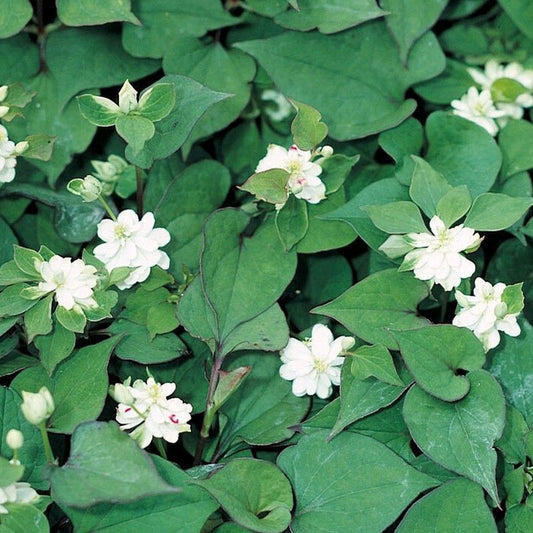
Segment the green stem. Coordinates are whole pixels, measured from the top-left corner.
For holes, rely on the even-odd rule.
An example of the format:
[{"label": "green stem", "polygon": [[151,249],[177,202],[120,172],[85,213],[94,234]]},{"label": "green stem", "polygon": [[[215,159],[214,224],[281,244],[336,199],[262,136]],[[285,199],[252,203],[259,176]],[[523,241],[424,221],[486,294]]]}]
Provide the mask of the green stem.
[{"label": "green stem", "polygon": [[165,459],[167,459],[167,455],[164,443],[163,443],[162,439],[158,438],[154,438],[154,442],[156,447],[159,452],[161,457]]},{"label": "green stem", "polygon": [[49,464],[54,464],[55,462],[52,450],[47,432],[45,420],[38,425],[40,430],[43,442],[46,459]]},{"label": "green stem", "polygon": [[136,181],[137,189],[136,193],[137,211],[138,218],[142,218],[143,214],[143,178],[142,169],[136,165]]},{"label": "green stem", "polygon": [[99,202],[101,203],[112,220],[116,222],[118,220],[117,219],[114,213],[111,209],[108,203],[104,200],[102,196],[100,195],[98,198]]},{"label": "green stem", "polygon": [[213,365],[211,371],[209,386],[206,401],[206,409],[205,411],[199,438],[196,446],[193,466],[196,466],[200,464],[202,460],[204,448],[208,437],[210,428],[214,418],[211,410],[213,403],[213,399],[217,384],[218,384],[220,370],[224,359],[224,357],[220,357],[220,350],[218,347],[214,357]]},{"label": "green stem", "polygon": [[445,291],[441,294],[440,299],[441,304],[440,319],[440,323],[443,323],[446,316],[447,307],[449,299],[450,293],[449,291]]}]

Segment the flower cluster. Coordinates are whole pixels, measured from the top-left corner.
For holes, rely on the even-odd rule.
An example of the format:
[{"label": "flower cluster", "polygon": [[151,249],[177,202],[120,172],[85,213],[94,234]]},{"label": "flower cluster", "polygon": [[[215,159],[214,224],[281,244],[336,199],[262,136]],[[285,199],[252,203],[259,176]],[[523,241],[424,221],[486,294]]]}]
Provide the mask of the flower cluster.
[{"label": "flower cluster", "polygon": [[461,224],[452,228],[447,228],[442,220],[436,214],[429,222],[431,233],[409,233],[405,235],[392,235],[380,246],[380,250],[384,252],[389,258],[396,258],[407,252],[400,268],[403,271],[413,270],[416,278],[435,284],[439,284],[447,291],[459,286],[461,279],[470,277],[475,272],[475,264],[471,261],[462,256],[460,252],[473,252],[480,246],[482,239],[473,229],[465,227]]},{"label": "flower cluster", "polygon": [[8,138],[8,133],[5,127],[0,125],[0,183],[7,183],[12,181],[15,176],[15,169],[17,162],[16,158],[26,150],[29,142],[23,141],[16,144]]},{"label": "flower cluster", "polygon": [[318,323],[312,328],[311,338],[303,341],[291,338],[285,348],[280,351],[282,365],[278,371],[282,378],[293,382],[291,391],[297,396],[312,395],[317,394],[318,398],[326,399],[332,394],[332,385],[339,385],[341,369],[344,360],[343,355],[356,343],[353,337],[342,336],[335,339],[327,326]]},{"label": "flower cluster", "polygon": [[93,289],[96,285],[98,280],[95,267],[85,264],[83,260],[77,259],[73,261],[70,257],[63,257],[55,255],[48,261],[43,261],[35,266],[43,279],[38,285],[36,295],[38,297],[51,292],[55,292],[55,299],[58,305],[68,310],[74,309],[79,311],[84,308],[95,308],[97,304],[93,297]]},{"label": "flower cluster", "polygon": [[36,503],[40,496],[31,486],[28,482],[15,482],[7,486],[0,487],[0,514],[8,514],[8,508],[3,504],[12,504],[10,503],[22,504],[29,503],[27,504]]},{"label": "flower cluster", "polygon": [[121,212],[115,220],[105,219],[98,224],[98,236],[105,242],[95,247],[94,252],[95,257],[104,263],[109,272],[118,267],[129,267],[134,269],[126,279],[116,284],[119,289],[129,288],[136,283],[146,280],[149,275],[151,267],[158,266],[164,269],[168,269],[170,262],[168,255],[159,249],[170,241],[170,233],[164,228],[154,228],[155,219],[151,212],[147,212],[140,221],[135,211],[127,209]]},{"label": "flower cluster", "polygon": [[140,448],[148,447],[153,437],[160,438],[172,443],[177,442],[180,433],[191,431],[188,422],[191,417],[192,406],[177,398],[166,398],[174,392],[176,387],[175,383],[158,383],[150,376],[146,382],[137,379],[130,387],[130,378],[122,384],[117,384],[111,388],[110,393],[116,401],[120,402],[117,408],[116,419],[122,430],[137,428],[129,434],[139,443]]},{"label": "flower cluster", "polygon": [[508,313],[508,305],[503,301],[502,297],[507,286],[503,283],[497,283],[493,286],[488,282],[478,277],[475,281],[473,296],[466,296],[460,291],[455,292],[456,299],[460,308],[452,323],[457,326],[469,328],[482,343],[485,351],[496,347],[500,341],[499,330],[513,337],[520,335],[520,328],[517,322],[518,313]]},{"label": "flower cluster", "polygon": [[[296,145],[292,145],[288,150],[278,145],[270,144],[267,150],[267,154],[264,158],[260,160],[255,170],[257,172],[261,172],[273,169],[281,169],[289,172],[288,190],[298,198],[303,199],[312,204],[316,204],[327,197],[325,194],[326,189],[324,184],[319,177],[322,172],[322,168],[320,162],[312,161],[313,155],[311,151],[304,151],[299,149]],[[322,154],[325,158],[332,153],[331,148],[327,149]]]},{"label": "flower cluster", "polygon": [[505,126],[509,118],[520,119],[523,115],[524,109],[533,106],[533,70],[523,68],[519,63],[511,63],[505,66],[494,60],[489,60],[486,64],[483,72],[470,67],[468,71],[473,79],[480,87],[480,92],[475,86],[470,87],[467,93],[459,100],[454,100],[450,103],[454,109],[453,113],[478,124],[493,136],[497,134],[499,129]]}]

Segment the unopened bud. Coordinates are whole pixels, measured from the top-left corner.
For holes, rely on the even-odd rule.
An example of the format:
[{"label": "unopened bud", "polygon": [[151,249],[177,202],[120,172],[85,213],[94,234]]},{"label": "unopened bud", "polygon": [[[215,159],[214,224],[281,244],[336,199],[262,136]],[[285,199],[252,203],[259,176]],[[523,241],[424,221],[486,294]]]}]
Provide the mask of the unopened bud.
[{"label": "unopened bud", "polygon": [[14,429],[10,429],[6,435],[6,442],[9,447],[13,450],[17,450],[21,448],[24,442],[24,438],[22,433],[18,430]]},{"label": "unopened bud", "polygon": [[126,405],[132,405],[135,401],[129,389],[129,383],[130,382],[126,381],[127,384],[118,383],[109,387],[109,393],[112,398],[117,402]]},{"label": "unopened bud", "polygon": [[325,158],[332,156],[334,152],[334,150],[331,146],[327,145],[324,146],[319,148],[319,154]]},{"label": "unopened bud", "polygon": [[8,87],[7,85],[4,85],[0,86],[0,102],[4,100],[5,100],[8,91]]},{"label": "unopened bud", "polygon": [[15,146],[15,151],[17,155],[21,155],[22,154],[28,149],[29,143],[26,141],[19,141]]},{"label": "unopened bud", "polygon": [[84,179],[79,178],[71,179],[67,185],[67,190],[72,193],[82,197],[83,202],[91,202],[99,198],[102,192],[102,184],[98,179],[88,174]]},{"label": "unopened bud", "polygon": [[22,391],[23,402],[21,406],[22,413],[28,422],[35,425],[38,425],[47,420],[53,412],[55,407],[53,399],[49,391],[46,387],[42,387],[37,394],[25,391]]},{"label": "unopened bud", "polygon": [[131,111],[137,108],[138,104],[137,99],[137,92],[129,82],[130,81],[126,80],[123,85],[119,92],[119,107],[122,112],[127,114]]}]

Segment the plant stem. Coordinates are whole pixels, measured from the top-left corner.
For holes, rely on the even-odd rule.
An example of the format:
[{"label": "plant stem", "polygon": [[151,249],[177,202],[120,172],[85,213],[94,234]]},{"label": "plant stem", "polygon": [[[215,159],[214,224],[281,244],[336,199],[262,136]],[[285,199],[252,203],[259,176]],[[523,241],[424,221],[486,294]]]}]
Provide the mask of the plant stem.
[{"label": "plant stem", "polygon": [[443,323],[446,316],[447,307],[449,299],[450,293],[450,291],[445,291],[441,294],[440,299],[441,304],[440,317],[440,323]]},{"label": "plant stem", "polygon": [[158,438],[154,438],[154,442],[156,447],[159,452],[161,457],[165,459],[167,459],[167,455],[165,447],[163,442],[162,439]]},{"label": "plant stem", "polygon": [[47,72],[48,68],[46,62],[45,48],[46,36],[46,29],[44,23],[43,0],[37,0],[36,4],[37,24],[37,41],[39,45],[40,72]]},{"label": "plant stem", "polygon": [[55,463],[52,450],[47,432],[46,425],[44,421],[39,424],[39,427],[43,442],[46,459],[49,464],[53,464]]},{"label": "plant stem", "polygon": [[143,214],[143,182],[142,169],[136,165],[136,181],[137,189],[136,193],[137,211],[138,218],[142,218]]},{"label": "plant stem", "polygon": [[101,195],[97,197],[100,203],[101,203],[112,220],[116,222],[118,220],[117,219],[114,213],[111,209],[108,203],[104,200],[102,196]]},{"label": "plant stem", "polygon": [[220,347],[217,346],[212,367],[206,401],[206,409],[205,411],[199,438],[196,446],[193,466],[197,466],[201,463],[206,440],[209,436],[209,432],[213,417],[210,411],[213,403],[213,399],[217,384],[218,384],[220,370],[225,357],[220,357]]}]

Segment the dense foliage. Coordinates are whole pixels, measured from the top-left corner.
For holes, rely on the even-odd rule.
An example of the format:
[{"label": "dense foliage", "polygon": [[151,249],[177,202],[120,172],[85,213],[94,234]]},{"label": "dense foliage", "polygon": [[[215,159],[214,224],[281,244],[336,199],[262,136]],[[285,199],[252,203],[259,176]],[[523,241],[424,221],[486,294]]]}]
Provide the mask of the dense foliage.
[{"label": "dense foliage", "polygon": [[160,533],[319,532],[533,532],[533,247],[532,197],[533,141],[533,5],[521,0],[79,0],[0,0],[0,421],[0,533],[156,531]]}]

